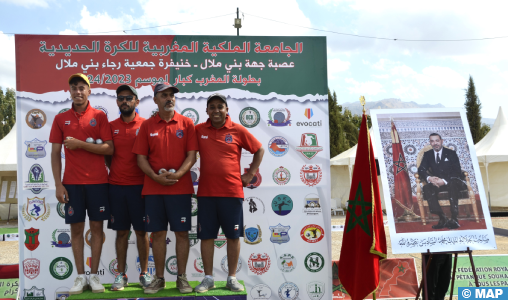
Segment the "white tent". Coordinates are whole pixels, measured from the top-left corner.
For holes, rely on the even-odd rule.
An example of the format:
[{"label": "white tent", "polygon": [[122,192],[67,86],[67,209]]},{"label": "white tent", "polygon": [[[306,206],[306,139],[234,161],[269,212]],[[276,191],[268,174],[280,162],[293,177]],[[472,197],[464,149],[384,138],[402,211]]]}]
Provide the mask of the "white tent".
[{"label": "white tent", "polygon": [[[2,178],[3,177],[16,177],[17,173],[17,136],[16,123],[9,133],[4,138],[0,140],[0,183]],[[18,213],[17,205],[12,205],[4,204],[0,206],[0,219],[5,220],[7,219],[9,208],[11,205],[10,218],[17,218],[17,211]]]},{"label": "white tent", "polygon": [[484,186],[487,187],[487,196],[489,200],[489,206],[505,207],[508,206],[508,187],[506,183],[508,180],[508,121],[501,107],[499,107],[498,115],[494,124],[488,134],[481,140],[475,146],[477,157],[480,165]]}]

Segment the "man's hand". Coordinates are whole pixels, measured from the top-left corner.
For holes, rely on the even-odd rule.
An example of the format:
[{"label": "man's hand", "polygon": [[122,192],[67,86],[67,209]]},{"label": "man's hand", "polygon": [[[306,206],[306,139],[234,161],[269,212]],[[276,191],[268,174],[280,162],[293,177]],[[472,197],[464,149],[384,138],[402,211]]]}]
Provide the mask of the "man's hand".
[{"label": "man's hand", "polygon": [[82,143],[84,143],[84,142],[78,139],[72,138],[72,137],[65,140],[64,139],[64,144],[67,149],[71,150],[75,150],[81,148]]},{"label": "man's hand", "polygon": [[155,175],[152,179],[158,183],[165,186],[170,186],[175,184],[178,180],[176,177],[175,173],[164,171],[162,171],[162,173],[158,175]]},{"label": "man's hand", "polygon": [[242,175],[241,174],[241,178],[243,186],[244,187],[246,187],[252,180],[254,176],[254,174],[246,173]]},{"label": "man's hand", "polygon": [[434,185],[438,187],[440,187],[444,185],[445,185],[445,183],[442,179],[438,178],[434,181]]},{"label": "man's hand", "polygon": [[59,184],[61,185],[56,185],[56,196],[57,200],[61,203],[68,203],[69,201],[69,196],[67,191],[63,184]]}]

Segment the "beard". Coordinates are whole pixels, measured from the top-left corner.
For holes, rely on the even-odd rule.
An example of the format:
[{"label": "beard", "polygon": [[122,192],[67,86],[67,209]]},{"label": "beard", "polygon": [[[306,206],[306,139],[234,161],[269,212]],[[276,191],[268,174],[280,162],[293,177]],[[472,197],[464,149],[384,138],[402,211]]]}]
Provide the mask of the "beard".
[{"label": "beard", "polygon": [[120,109],[121,114],[126,117],[131,116],[135,109],[135,107],[122,106]]},{"label": "beard", "polygon": [[[174,111],[175,105],[174,107],[174,102],[169,100],[169,101],[166,102],[164,107],[164,111],[169,112],[170,112]],[[172,107],[168,107],[167,105],[172,103],[173,105]]]}]

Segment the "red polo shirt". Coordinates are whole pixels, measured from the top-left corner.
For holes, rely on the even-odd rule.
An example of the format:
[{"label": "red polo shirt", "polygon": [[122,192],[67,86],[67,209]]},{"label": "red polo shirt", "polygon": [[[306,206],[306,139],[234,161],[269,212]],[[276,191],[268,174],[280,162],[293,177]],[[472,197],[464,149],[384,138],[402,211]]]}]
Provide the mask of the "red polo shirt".
[{"label": "red polo shirt", "polygon": [[[168,170],[173,169],[178,170],[186,158],[188,151],[197,151],[198,147],[194,125],[192,120],[175,112],[173,118],[168,122],[162,120],[158,114],[146,120],[141,126],[132,150],[133,153],[147,156],[150,165],[156,174],[162,168]],[[166,186],[160,185],[145,174],[142,195],[167,195],[190,194],[194,193],[191,175],[188,171],[178,182],[171,186]]]},{"label": "red polo shirt", "polygon": [[233,197],[244,198],[243,187],[241,179],[241,168],[240,164],[242,148],[247,150],[252,153],[256,153],[262,146],[260,142],[245,128],[242,125],[232,122],[228,115],[226,121],[223,127],[218,129],[212,126],[210,119],[196,126],[196,132],[198,136],[198,140],[200,152],[200,177],[198,189],[198,197]]},{"label": "red polo shirt", "polygon": [[137,164],[137,155],[131,151],[141,126],[141,124],[146,120],[135,113],[135,117],[131,122],[127,123],[120,117],[110,123],[111,130],[115,151],[112,157],[111,166],[109,176],[109,183],[116,185],[142,185],[144,182],[144,174]]},{"label": "red polo shirt", "polygon": [[[111,135],[110,126],[106,115],[100,110],[94,109],[88,101],[86,110],[82,113],[78,113],[74,110],[73,104],[71,109],[55,116],[52,126],[49,139],[50,143],[54,143],[63,144],[66,137],[72,137],[84,141],[90,136],[95,140],[101,138],[104,142],[112,139]],[[63,181],[62,184],[97,184],[108,183],[108,175],[103,155],[95,154],[82,149],[71,150],[64,148],[66,161]]]}]

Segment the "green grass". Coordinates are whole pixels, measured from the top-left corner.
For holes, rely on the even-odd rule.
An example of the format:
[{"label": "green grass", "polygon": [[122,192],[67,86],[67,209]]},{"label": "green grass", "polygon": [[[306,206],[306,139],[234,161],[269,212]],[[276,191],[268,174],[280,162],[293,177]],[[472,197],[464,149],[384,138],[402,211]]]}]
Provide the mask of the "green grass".
[{"label": "green grass", "polygon": [[[146,298],[169,297],[196,296],[218,296],[241,295],[245,295],[247,294],[245,290],[240,293],[231,292],[230,290],[225,288],[227,282],[223,281],[215,281],[216,288],[205,293],[197,293],[181,294],[176,287],[176,282],[172,281],[173,282],[166,282],[166,288],[155,294],[145,294],[139,283],[130,283],[128,287],[125,287],[123,291],[110,291],[111,284],[104,284],[105,289],[106,289],[104,293],[92,293],[90,289],[78,295],[71,295],[68,299],[72,300],[83,299],[108,299],[131,298]],[[200,282],[198,281],[189,281],[189,283],[194,289]],[[243,285],[245,286],[243,281],[238,281]]]},{"label": "green grass", "polygon": [[0,235],[5,234],[18,233],[18,228],[0,228]]}]

